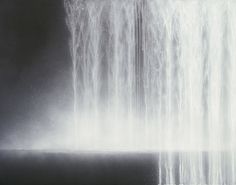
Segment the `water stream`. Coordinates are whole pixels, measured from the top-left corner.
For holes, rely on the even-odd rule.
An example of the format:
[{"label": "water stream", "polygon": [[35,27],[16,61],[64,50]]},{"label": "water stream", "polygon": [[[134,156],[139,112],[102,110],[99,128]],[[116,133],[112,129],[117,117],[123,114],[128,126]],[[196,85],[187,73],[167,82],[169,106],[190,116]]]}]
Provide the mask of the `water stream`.
[{"label": "water stream", "polygon": [[67,13],[67,22],[71,37],[70,42],[74,98],[74,145],[76,149],[86,150],[117,151],[158,151],[158,176],[160,184],[227,184],[231,185],[236,183],[236,152],[236,29],[236,1],[232,0],[65,0],[65,6]]}]

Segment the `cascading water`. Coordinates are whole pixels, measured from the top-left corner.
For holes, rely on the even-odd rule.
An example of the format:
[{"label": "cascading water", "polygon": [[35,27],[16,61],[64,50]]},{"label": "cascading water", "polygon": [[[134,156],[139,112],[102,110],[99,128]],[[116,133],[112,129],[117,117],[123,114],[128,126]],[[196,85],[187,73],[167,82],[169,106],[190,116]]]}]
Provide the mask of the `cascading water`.
[{"label": "cascading water", "polygon": [[122,150],[155,151],[159,152],[158,159],[159,184],[236,184],[236,164],[235,160],[236,132],[236,81],[236,1],[232,0],[94,0],[64,0],[68,16],[67,21],[71,36],[70,44],[73,64],[74,114],[74,134],[75,148],[83,150]]}]

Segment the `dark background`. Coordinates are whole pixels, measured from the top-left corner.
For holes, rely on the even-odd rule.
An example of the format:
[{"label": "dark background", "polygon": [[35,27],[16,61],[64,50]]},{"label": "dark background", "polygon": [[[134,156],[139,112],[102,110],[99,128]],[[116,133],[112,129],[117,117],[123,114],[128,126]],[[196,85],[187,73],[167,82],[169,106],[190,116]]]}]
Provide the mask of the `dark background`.
[{"label": "dark background", "polygon": [[15,151],[0,151],[0,184],[3,185],[78,185],[157,185],[158,183],[157,156],[149,154],[102,154],[80,153],[79,155],[75,153],[54,153]]},{"label": "dark background", "polygon": [[0,160],[1,164],[0,169],[0,184],[7,185],[21,184],[24,185],[157,185],[157,175],[158,173],[157,168],[156,156],[148,154],[121,154],[117,155],[107,154],[90,154],[86,153],[78,155],[77,154],[59,153],[55,154],[51,153],[29,152],[13,152],[6,151],[4,152],[0,152]]},{"label": "dark background", "polygon": [[55,131],[52,119],[49,115],[48,110],[53,108],[55,112],[71,109],[71,69],[69,47],[68,43],[69,33],[66,26],[65,17],[65,13],[62,0],[0,0],[0,147],[15,147],[14,142],[18,141],[22,146],[29,147],[32,143],[30,138],[45,131],[45,134],[49,134],[53,135]]}]

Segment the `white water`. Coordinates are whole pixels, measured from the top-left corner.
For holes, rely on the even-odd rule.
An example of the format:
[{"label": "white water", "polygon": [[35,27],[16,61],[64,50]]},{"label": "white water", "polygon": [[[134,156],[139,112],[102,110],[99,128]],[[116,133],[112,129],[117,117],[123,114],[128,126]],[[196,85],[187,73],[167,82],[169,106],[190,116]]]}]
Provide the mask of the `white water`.
[{"label": "white water", "polygon": [[[165,155],[159,155],[159,183],[214,184],[236,184],[235,168],[236,125],[236,1],[232,0],[66,0],[65,5],[68,17],[67,21],[71,36],[70,44],[73,64],[74,116],[74,147],[81,150],[120,151],[165,151]],[[179,156],[175,152],[180,152]]]}]

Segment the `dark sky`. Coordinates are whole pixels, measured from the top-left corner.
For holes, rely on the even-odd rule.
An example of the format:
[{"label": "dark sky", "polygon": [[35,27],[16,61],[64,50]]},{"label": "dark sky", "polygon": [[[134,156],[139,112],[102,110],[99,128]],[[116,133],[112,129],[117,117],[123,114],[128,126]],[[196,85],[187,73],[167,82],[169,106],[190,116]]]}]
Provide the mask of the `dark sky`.
[{"label": "dark sky", "polygon": [[[68,44],[69,34],[65,22],[65,14],[62,0],[0,0],[0,102],[0,146],[11,145],[15,140],[24,141],[26,146],[29,139],[25,131],[28,127],[33,128],[36,121],[35,128],[41,130],[46,129],[49,133],[51,128],[47,114],[48,107],[54,107],[58,110],[69,109],[71,104],[70,63],[70,56]],[[28,134],[34,134],[31,129]]]}]

